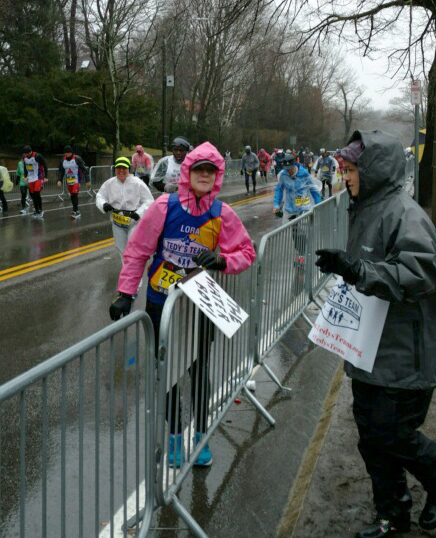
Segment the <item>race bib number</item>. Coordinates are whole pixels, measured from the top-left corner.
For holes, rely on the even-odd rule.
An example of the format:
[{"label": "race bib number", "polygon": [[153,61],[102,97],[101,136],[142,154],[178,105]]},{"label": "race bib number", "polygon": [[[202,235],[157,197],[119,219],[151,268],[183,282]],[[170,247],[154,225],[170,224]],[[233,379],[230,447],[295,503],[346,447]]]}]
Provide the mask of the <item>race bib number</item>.
[{"label": "race bib number", "polygon": [[329,170],[330,170],[328,166],[323,166],[321,170],[323,171],[321,172],[329,172]]},{"label": "race bib number", "polygon": [[26,167],[27,171],[33,171],[33,165],[31,164],[27,164]]},{"label": "race bib number", "polygon": [[296,198],[295,201],[296,206],[298,207],[310,204],[310,200],[309,197],[299,197],[301,198]]},{"label": "race bib number", "polygon": [[137,168],[137,172],[140,173],[144,173],[145,171],[145,169],[143,167],[139,166]]},{"label": "race bib number", "polygon": [[112,215],[114,224],[122,228],[129,228],[131,219],[130,217],[119,214],[120,213],[113,212]]},{"label": "race bib number", "polygon": [[158,291],[163,293],[168,294],[168,290],[170,286],[183,278],[186,274],[185,270],[181,269],[174,265],[170,263],[165,261],[162,265],[159,272],[157,282]]},{"label": "race bib number", "polygon": [[66,180],[68,185],[71,185],[76,183],[76,177],[72,176],[73,177],[67,177],[67,179]]}]

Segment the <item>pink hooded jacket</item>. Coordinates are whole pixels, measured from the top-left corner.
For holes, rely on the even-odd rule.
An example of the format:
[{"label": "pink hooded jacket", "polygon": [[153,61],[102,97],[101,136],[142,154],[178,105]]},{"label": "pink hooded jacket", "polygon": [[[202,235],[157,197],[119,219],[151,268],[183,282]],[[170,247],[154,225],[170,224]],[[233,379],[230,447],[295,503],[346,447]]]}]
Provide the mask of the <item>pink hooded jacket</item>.
[{"label": "pink hooded jacket", "polygon": [[143,164],[144,168],[150,170],[151,168],[151,161],[150,159],[145,152],[142,146],[141,145],[137,145],[135,149],[137,150],[135,151],[140,151],[141,155],[136,152],[133,156],[132,161],[132,166],[135,171],[139,164]]},{"label": "pink hooded jacket", "polygon": [[260,170],[264,171],[265,170],[268,172],[270,170],[271,162],[271,156],[263,149],[261,149],[258,153],[257,155],[259,160],[260,166]]},{"label": "pink hooded jacket", "polygon": [[[225,160],[212,144],[205,142],[197,147],[187,155],[181,166],[180,178],[178,184],[178,196],[183,207],[192,215],[200,215],[207,212],[221,188],[225,169]],[[164,194],[155,200],[140,220],[127,244],[123,256],[124,264],[119,277],[118,286],[118,291],[127,294],[136,294],[141,279],[148,259],[156,252],[158,240],[162,233],[167,213],[169,194]],[[247,269],[255,259],[255,252],[249,235],[239,218],[229,205],[223,202],[221,216],[221,226],[218,241],[221,257],[225,258],[227,266],[223,272],[229,274],[237,274]],[[218,168],[214,185],[211,191],[197,200],[192,190],[190,182],[190,168],[193,163],[201,160],[211,160]]]}]

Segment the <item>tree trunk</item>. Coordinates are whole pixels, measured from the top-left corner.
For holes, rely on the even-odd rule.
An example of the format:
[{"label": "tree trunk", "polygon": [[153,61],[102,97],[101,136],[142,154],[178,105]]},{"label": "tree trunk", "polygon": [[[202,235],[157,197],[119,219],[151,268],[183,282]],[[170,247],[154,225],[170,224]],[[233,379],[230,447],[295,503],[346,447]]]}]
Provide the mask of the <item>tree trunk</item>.
[{"label": "tree trunk", "polygon": [[[436,54],[428,75],[429,82],[428,87],[428,104],[426,122],[426,141],[423,156],[419,168],[419,202],[422,207],[428,208],[433,206],[432,217],[434,222],[436,222],[436,200],[431,201],[436,193],[436,187],[432,188],[436,183],[436,171],[433,166],[433,156],[435,135],[434,131],[435,127],[436,73]],[[418,149],[415,154],[418,155]]]}]

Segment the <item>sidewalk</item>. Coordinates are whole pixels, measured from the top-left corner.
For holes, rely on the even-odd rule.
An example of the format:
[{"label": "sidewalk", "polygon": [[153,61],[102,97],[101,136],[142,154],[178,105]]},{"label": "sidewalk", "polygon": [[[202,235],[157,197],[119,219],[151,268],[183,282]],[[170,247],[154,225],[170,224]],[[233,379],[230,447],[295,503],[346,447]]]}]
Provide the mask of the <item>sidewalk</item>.
[{"label": "sidewalk", "polygon": [[[332,414],[329,429],[315,465],[312,476],[308,477],[310,484],[296,518],[287,525],[282,521],[281,529],[277,536],[281,538],[343,538],[353,537],[355,533],[373,521],[375,514],[373,507],[371,483],[357,448],[357,431],[352,414],[351,380],[344,375],[336,393],[334,387],[331,392],[332,398],[330,402]],[[412,510],[412,527],[410,533],[396,535],[415,538],[435,536],[436,532],[421,531],[417,523],[426,497],[421,485],[408,474],[408,481],[414,504]],[[436,438],[436,402],[434,398],[423,431],[432,438]],[[295,493],[295,484],[290,496],[291,503]]]}]

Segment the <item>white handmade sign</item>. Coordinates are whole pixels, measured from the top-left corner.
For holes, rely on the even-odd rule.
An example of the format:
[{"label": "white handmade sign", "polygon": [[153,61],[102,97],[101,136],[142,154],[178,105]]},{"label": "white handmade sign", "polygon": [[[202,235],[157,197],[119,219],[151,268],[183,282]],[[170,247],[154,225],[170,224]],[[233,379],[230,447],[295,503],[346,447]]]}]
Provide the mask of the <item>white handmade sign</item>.
[{"label": "white handmade sign", "polygon": [[368,372],[372,371],[380,340],[390,303],[373,296],[366,296],[357,291],[355,287],[345,283],[340,276],[331,291],[309,335],[309,339],[318,345],[325,348],[351,363],[356,367]]},{"label": "white handmade sign", "polygon": [[217,283],[205,270],[196,271],[176,284],[228,338],[231,338],[242,325],[248,317],[248,315]]}]

